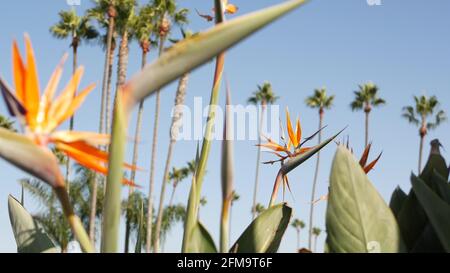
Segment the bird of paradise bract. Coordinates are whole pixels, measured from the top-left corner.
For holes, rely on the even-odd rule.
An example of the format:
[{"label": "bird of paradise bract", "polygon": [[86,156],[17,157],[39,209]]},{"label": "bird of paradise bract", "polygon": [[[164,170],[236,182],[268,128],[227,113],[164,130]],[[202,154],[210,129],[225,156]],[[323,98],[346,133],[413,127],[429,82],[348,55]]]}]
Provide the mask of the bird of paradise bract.
[{"label": "bird of paradise bract", "polygon": [[[51,76],[46,88],[41,93],[35,57],[30,38],[25,34],[25,55],[22,59],[17,42],[13,41],[12,52],[12,60],[14,89],[10,88],[4,80],[0,78],[0,87],[8,109],[11,115],[17,118],[20,122],[25,136],[32,140],[36,145],[47,150],[49,145],[53,145],[59,150],[83,166],[90,169],[103,174],[107,173],[108,154],[95,146],[107,145],[109,141],[108,135],[89,132],[71,131],[55,131],[59,126],[71,117],[84,101],[87,96],[94,88],[96,84],[91,84],[77,93],[85,68],[79,67],[61,92],[59,96],[55,97],[56,91],[63,72],[63,65],[67,56],[65,55]],[[137,169],[133,166],[125,164],[128,169]],[[124,180],[124,184],[132,184],[132,181]],[[56,182],[64,185],[64,181]],[[54,187],[63,185],[50,185]]]}]

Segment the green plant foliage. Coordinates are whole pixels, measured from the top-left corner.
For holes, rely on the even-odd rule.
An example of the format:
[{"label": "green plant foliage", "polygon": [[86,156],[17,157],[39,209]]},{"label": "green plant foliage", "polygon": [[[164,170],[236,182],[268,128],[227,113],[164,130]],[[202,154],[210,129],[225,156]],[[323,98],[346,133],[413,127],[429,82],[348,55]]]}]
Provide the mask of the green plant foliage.
[{"label": "green plant foliage", "polygon": [[397,187],[392,194],[390,201],[389,206],[391,209],[396,218],[397,218],[400,211],[407,197],[407,194],[399,187]]},{"label": "green plant foliage", "polygon": [[341,146],[337,151],[333,163],[331,173],[329,198],[326,216],[326,224],[328,236],[327,241],[328,247],[330,252],[355,252],[359,253],[372,252],[399,252],[402,248],[402,241],[399,228],[393,214],[387,205],[371,183],[361,167],[349,150]]},{"label": "green plant foliage", "polygon": [[190,242],[188,247],[187,252],[192,253],[217,253],[217,249],[215,245],[214,241],[212,237],[205,227],[198,221],[194,227],[191,232],[190,238]]},{"label": "green plant foliage", "polygon": [[243,253],[275,253],[277,252],[285,231],[287,229],[292,213],[292,208],[283,203],[274,206],[264,211],[250,224],[231,248],[230,252]]},{"label": "green plant foliage", "polygon": [[10,195],[8,198],[8,205],[10,221],[17,245],[17,251],[20,253],[54,253],[59,252],[57,248],[45,231],[40,226],[36,220],[23,208],[19,201],[18,201]]}]

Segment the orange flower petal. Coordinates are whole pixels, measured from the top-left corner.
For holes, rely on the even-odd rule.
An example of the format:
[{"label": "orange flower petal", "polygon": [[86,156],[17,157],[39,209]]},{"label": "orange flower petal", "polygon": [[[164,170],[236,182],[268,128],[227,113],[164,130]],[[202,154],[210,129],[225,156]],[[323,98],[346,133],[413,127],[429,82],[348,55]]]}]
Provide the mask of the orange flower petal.
[{"label": "orange flower petal", "polygon": [[66,61],[68,55],[66,53],[62,58],[60,62],[51,76],[46,88],[45,89],[41,99],[38,116],[37,117],[37,122],[43,124],[43,126],[45,126],[44,122],[48,119],[47,118],[48,111],[59,83],[62,75],[64,62]]},{"label": "orange flower petal", "polygon": [[12,53],[12,59],[13,71],[14,85],[16,93],[16,96],[21,103],[24,104],[25,90],[25,85],[26,69],[23,61],[16,41],[13,42]]},{"label": "orange flower petal", "polygon": [[236,13],[238,11],[238,7],[235,5],[231,4],[227,4],[225,8],[225,13],[232,14]]},{"label": "orange flower petal", "polygon": [[27,121],[30,128],[35,128],[36,123],[36,119],[39,108],[40,95],[40,91],[38,75],[34,52],[32,46],[31,41],[28,35],[25,35],[26,55],[27,60],[26,73],[25,83],[24,104],[27,111]]},{"label": "orange flower petal", "polygon": [[380,153],[380,154],[375,160],[370,163],[365,167],[363,168],[365,173],[367,174],[368,173],[373,169],[381,157],[382,153]]},{"label": "orange flower petal", "polygon": [[366,165],[370,151],[371,147],[371,144],[369,143],[364,150],[364,151],[359,162],[360,166],[364,168],[365,164]]},{"label": "orange flower petal", "polygon": [[[85,89],[77,96],[73,99],[71,103],[65,112],[61,112],[57,113],[55,117],[51,118],[55,121],[56,127],[69,118],[70,118],[81,105],[84,101],[87,95],[95,88],[95,84],[91,84]],[[51,130],[55,128],[49,128]],[[62,108],[61,111],[63,110]]]},{"label": "orange flower petal", "polygon": [[296,136],[297,144],[296,148],[297,147],[299,143],[300,145],[302,135],[302,131],[301,127],[300,120],[301,119],[297,118],[296,127]]},{"label": "orange flower petal", "polygon": [[286,109],[286,119],[287,127],[289,138],[291,142],[294,146],[295,147],[299,146],[298,145],[297,139],[294,133],[291,121],[290,116],[288,109]]},{"label": "orange flower petal", "polygon": [[269,142],[270,143],[260,144],[262,145],[258,145],[256,146],[267,148],[274,151],[286,151],[286,148],[278,144]]},{"label": "orange flower petal", "polygon": [[71,104],[84,72],[84,67],[79,67],[63,91],[56,99],[52,104],[49,110],[48,115],[49,121],[52,121],[54,127],[57,122],[52,118],[58,116],[67,111]]},{"label": "orange flower petal", "polygon": [[[104,162],[99,161],[96,157],[92,156],[66,144],[60,143],[56,143],[56,147],[63,152],[68,156],[76,161],[81,165],[87,168],[103,174],[107,176],[108,170],[106,166]],[[123,184],[132,186],[136,186],[134,183],[127,179],[123,179]]]}]

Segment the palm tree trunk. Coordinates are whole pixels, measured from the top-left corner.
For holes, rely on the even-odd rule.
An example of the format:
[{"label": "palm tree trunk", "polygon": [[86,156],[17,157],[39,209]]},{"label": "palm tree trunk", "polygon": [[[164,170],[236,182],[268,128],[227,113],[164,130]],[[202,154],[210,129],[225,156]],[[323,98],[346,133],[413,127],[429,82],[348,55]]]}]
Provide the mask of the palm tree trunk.
[{"label": "palm tree trunk", "polygon": [[369,117],[370,111],[366,111],[365,114],[365,146],[364,148],[368,146],[369,142]]},{"label": "palm tree trunk", "polygon": [[175,135],[178,130],[180,125],[179,121],[181,120],[182,116],[182,112],[177,112],[177,106],[184,104],[184,101],[186,93],[187,85],[189,77],[189,73],[186,73],[180,78],[177,90],[175,101],[175,112],[172,119],[171,128],[171,138],[168,150],[164,171],[163,182],[161,189],[159,207],[158,211],[156,224],[155,229],[155,239],[154,252],[157,253],[159,249],[160,232],[161,228],[163,213],[163,206],[164,202],[165,190],[167,182],[167,178],[169,173],[171,160],[174,146],[176,142],[176,135]]},{"label": "palm tree trunk", "polygon": [[[150,168],[149,195],[148,216],[147,221],[148,225],[147,236],[147,252],[150,252],[151,245],[151,241],[152,225],[150,224],[152,220],[153,208],[153,201],[154,179],[154,173],[156,161],[156,155],[158,131],[159,123],[160,101],[160,89],[156,93],[155,112],[153,133],[152,150]],[[159,57],[163,53],[165,38],[160,36],[159,47]],[[155,236],[155,243],[159,240],[159,236]],[[165,181],[165,178],[162,179]]]},{"label": "palm tree trunk", "polygon": [[[320,161],[320,152],[317,153],[317,158],[314,177],[310,202],[310,206],[309,225],[308,248],[311,249],[311,242],[313,234],[312,235],[314,212],[314,207],[315,195],[318,177],[319,173]],[[320,144],[322,140],[322,136],[321,131],[320,131],[323,125],[323,117],[324,113],[322,108],[319,111],[319,126],[318,143]]]},{"label": "palm tree trunk", "polygon": [[256,211],[257,195],[259,183],[259,173],[260,165],[261,149],[260,144],[261,146],[261,136],[265,110],[266,106],[266,102],[262,102],[261,108],[261,113],[258,131],[258,146],[257,153],[256,166],[256,170],[254,188],[253,198],[252,211],[252,219],[255,219],[257,215]]},{"label": "palm tree trunk", "polygon": [[[109,17],[109,23],[107,37],[107,43],[105,57],[103,78],[100,110],[99,127],[99,133],[102,134],[106,132],[105,117],[107,101],[106,97],[108,92],[111,80],[112,64],[112,57],[114,52],[112,49],[112,42],[114,27],[114,17]],[[94,178],[94,182],[92,186],[92,190],[90,200],[89,232],[89,237],[92,243],[95,244],[95,238],[96,216],[97,205],[98,183],[101,183],[103,179],[102,175],[95,173]]]},{"label": "palm tree trunk", "polygon": [[297,229],[297,253],[300,248],[300,231],[301,230]]},{"label": "palm tree trunk", "polygon": [[106,89],[105,108],[105,118],[104,131],[106,134],[110,134],[111,130],[112,114],[112,105],[111,103],[112,99],[111,100],[112,95],[111,93],[112,87],[111,89],[112,82],[113,68],[114,60],[115,46],[112,46],[112,47],[109,58],[110,59],[109,64],[109,69],[107,77]]},{"label": "palm tree trunk", "polygon": [[317,237],[319,236],[315,235],[314,238],[314,251],[312,252],[316,252],[317,248]]},{"label": "palm tree trunk", "polygon": [[422,165],[423,149],[425,136],[426,134],[424,128],[427,128],[422,125],[420,132],[420,139],[419,152],[418,169],[418,174],[419,176],[422,170]]},{"label": "palm tree trunk", "polygon": [[176,186],[173,186],[173,187],[169,203],[169,207],[171,207],[173,205],[174,195],[175,197]]},{"label": "palm tree trunk", "polygon": [[[77,38],[74,38],[72,43],[73,53],[73,74],[71,75],[74,75],[77,67],[77,52],[78,46],[76,41],[74,40]],[[71,158],[67,157],[66,168],[66,186],[68,191],[70,191],[70,184],[69,180],[71,172],[71,166],[70,159]],[[71,119],[70,117],[69,131],[72,131],[74,127],[74,115],[72,115]]]}]

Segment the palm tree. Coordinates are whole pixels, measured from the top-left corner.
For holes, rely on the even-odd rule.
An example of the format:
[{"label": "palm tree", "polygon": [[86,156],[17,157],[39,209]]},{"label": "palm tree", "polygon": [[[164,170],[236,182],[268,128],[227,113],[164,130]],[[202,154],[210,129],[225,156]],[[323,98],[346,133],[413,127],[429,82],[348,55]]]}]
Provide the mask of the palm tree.
[{"label": "palm tree", "polygon": [[130,238],[132,234],[137,235],[141,224],[140,219],[141,215],[140,214],[140,209],[141,203],[144,207],[144,212],[146,209],[145,207],[147,203],[148,205],[148,201],[144,194],[139,191],[135,191],[129,194],[127,199],[122,201],[122,211],[126,218],[126,222],[127,228],[126,226],[125,243],[125,252],[128,253],[129,249]]},{"label": "palm tree", "polygon": [[320,228],[316,227],[313,228],[314,242],[314,252],[316,252],[317,243],[317,239],[319,235],[320,235],[322,230]]},{"label": "palm tree", "polygon": [[11,131],[15,131],[14,125],[14,121],[13,121],[6,117],[2,115],[0,115],[0,128],[3,128]]},{"label": "palm tree", "polygon": [[230,213],[229,217],[230,221],[229,219],[229,234],[231,234],[231,230],[232,226],[231,221],[232,223],[232,216],[233,206],[235,202],[239,201],[240,197],[240,195],[235,191],[233,191],[232,196],[230,210],[229,215]]},{"label": "palm tree", "polygon": [[186,168],[182,168],[180,169],[173,167],[171,172],[169,174],[168,182],[172,181],[172,185],[173,187],[169,203],[169,206],[172,206],[175,193],[176,189],[180,182],[181,182],[186,178],[187,178],[189,174],[189,170]]},{"label": "palm tree", "polygon": [[[446,120],[446,115],[444,111],[438,109],[439,102],[435,96],[428,97],[423,95],[419,97],[414,96],[415,106],[407,106],[403,108],[403,112],[402,116],[408,120],[411,123],[419,127],[420,144],[419,147],[418,173],[420,173],[422,169],[422,159],[424,140],[429,130],[436,129],[442,122]],[[430,117],[434,121],[428,121]]]},{"label": "palm tree", "polygon": [[[73,51],[73,73],[74,75],[77,68],[77,58],[78,48],[83,41],[93,40],[98,37],[98,33],[94,27],[90,23],[90,18],[87,16],[78,16],[74,8],[69,11],[60,11],[59,14],[60,18],[58,22],[50,28],[50,31],[53,36],[58,39],[65,39],[69,38],[71,41],[70,45]],[[66,171],[66,180],[68,180],[70,175],[70,160],[67,160]],[[70,125],[69,130],[72,130],[74,126],[74,114],[70,119]]]},{"label": "palm tree", "polygon": [[255,209],[257,216],[264,212],[266,209],[261,203],[257,203],[255,207]]},{"label": "palm tree", "polygon": [[292,227],[296,230],[297,236],[297,250],[301,249],[300,248],[300,231],[305,227],[305,223],[299,219],[295,219],[291,224]]},{"label": "palm tree", "polygon": [[204,196],[202,196],[199,203],[200,203],[200,205],[198,209],[198,213],[197,217],[199,220],[200,216],[200,210],[201,208],[206,206],[208,202],[206,197]]},{"label": "palm tree", "polygon": [[[268,81],[260,85],[257,86],[258,90],[253,93],[253,96],[248,99],[248,103],[256,105],[261,105],[261,109],[259,125],[258,132],[258,145],[262,144],[261,143],[261,138],[262,128],[264,120],[263,119],[267,104],[274,104],[278,98],[274,93],[271,85]],[[259,145],[258,147],[256,163],[256,170],[254,188],[252,208],[252,217],[253,219],[257,216],[256,209],[257,196],[259,181],[259,168],[260,162],[261,148]]]},{"label": "palm tree", "polygon": [[[106,30],[105,34],[101,35],[99,40],[105,51],[105,58],[103,76],[100,108],[99,129],[99,133],[108,133],[109,131],[108,127],[111,122],[110,106],[111,96],[111,88],[113,64],[114,54],[116,46],[115,31],[115,19],[117,15],[115,0],[94,0],[94,7],[87,11],[88,16],[96,20],[101,28]],[[97,173],[95,181],[96,181],[93,185],[91,200],[91,207],[89,231],[90,241],[95,242],[95,217],[97,195],[97,185],[104,181],[104,177]]]},{"label": "palm tree", "polygon": [[378,96],[378,92],[379,90],[378,86],[370,82],[363,85],[359,85],[359,91],[354,91],[355,97],[354,101],[350,105],[352,111],[363,110],[365,114],[365,148],[369,143],[369,115],[373,107],[377,107],[386,104],[386,101]]},{"label": "palm tree", "polygon": [[[313,95],[308,97],[305,101],[307,106],[314,109],[318,109],[319,116],[318,135],[318,143],[320,144],[322,141],[322,137],[321,130],[323,126],[323,121],[325,109],[329,109],[332,107],[335,96],[334,95],[328,96],[327,93],[326,88],[321,88],[319,89],[315,89]],[[311,242],[314,213],[314,208],[315,194],[318,177],[319,173],[320,159],[320,152],[318,152],[312,188],[310,209],[309,222],[309,227],[308,246],[311,250]]]}]

